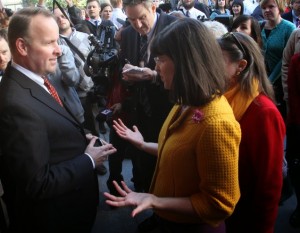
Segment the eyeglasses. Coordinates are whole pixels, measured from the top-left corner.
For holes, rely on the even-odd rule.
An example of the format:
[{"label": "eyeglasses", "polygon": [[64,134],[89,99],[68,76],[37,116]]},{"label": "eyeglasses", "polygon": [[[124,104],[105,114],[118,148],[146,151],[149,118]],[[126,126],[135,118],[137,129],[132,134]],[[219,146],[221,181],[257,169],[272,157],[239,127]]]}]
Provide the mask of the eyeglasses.
[{"label": "eyeglasses", "polygon": [[160,65],[162,61],[161,61],[159,57],[154,57],[154,60],[157,65]]},{"label": "eyeglasses", "polygon": [[230,38],[234,38],[232,39],[237,43],[235,43],[237,47],[241,50],[245,58],[246,54],[245,50],[243,46],[235,35],[235,33],[233,32],[229,32],[225,34],[222,36],[222,39]]}]

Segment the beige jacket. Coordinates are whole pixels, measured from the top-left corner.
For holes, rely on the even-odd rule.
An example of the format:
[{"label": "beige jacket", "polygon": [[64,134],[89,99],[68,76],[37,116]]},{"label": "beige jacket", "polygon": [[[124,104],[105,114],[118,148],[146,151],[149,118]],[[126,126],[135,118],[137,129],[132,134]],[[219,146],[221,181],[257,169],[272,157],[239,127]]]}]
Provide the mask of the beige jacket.
[{"label": "beige jacket", "polygon": [[284,100],[287,101],[288,99],[288,89],[287,85],[288,71],[289,64],[292,56],[295,54],[300,52],[300,29],[297,29],[293,31],[289,39],[283,52],[282,67],[282,83],[284,94]]}]

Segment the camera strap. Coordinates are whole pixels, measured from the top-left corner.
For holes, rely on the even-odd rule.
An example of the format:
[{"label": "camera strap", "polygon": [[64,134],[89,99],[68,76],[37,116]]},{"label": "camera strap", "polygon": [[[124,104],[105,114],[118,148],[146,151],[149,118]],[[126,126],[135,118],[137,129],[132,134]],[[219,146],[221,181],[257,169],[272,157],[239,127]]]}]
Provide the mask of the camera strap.
[{"label": "camera strap", "polygon": [[53,9],[52,7],[54,13],[55,5],[60,9],[60,10],[66,18],[67,18],[71,25],[71,27],[74,27],[74,25],[72,21],[71,21],[69,16],[67,15],[65,11],[61,6],[56,0],[53,0]]},{"label": "camera strap", "polygon": [[78,55],[82,60],[83,61],[85,62],[86,60],[84,56],[80,50],[66,37],[62,36],[60,37],[63,38],[66,42],[72,51]]}]

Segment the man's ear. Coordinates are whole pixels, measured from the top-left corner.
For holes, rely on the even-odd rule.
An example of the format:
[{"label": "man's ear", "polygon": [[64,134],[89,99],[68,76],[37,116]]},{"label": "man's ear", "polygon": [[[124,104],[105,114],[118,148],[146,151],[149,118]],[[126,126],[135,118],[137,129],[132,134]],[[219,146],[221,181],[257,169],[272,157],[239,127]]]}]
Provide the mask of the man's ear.
[{"label": "man's ear", "polygon": [[16,43],[16,48],[21,55],[26,56],[27,54],[27,49],[28,43],[24,40],[26,39],[20,38],[18,38],[15,43]]},{"label": "man's ear", "polygon": [[153,3],[151,8],[152,12],[152,13],[156,13],[156,7]]},{"label": "man's ear", "polygon": [[246,67],[248,62],[244,59],[243,59],[239,61],[238,68],[238,72],[242,72]]}]

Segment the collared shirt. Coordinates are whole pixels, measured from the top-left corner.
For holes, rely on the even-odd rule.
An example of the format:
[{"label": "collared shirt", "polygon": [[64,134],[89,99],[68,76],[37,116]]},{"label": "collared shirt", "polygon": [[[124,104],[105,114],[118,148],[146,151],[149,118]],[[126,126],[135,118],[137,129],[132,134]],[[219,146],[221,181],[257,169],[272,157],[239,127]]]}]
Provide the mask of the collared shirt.
[{"label": "collared shirt", "polygon": [[154,31],[155,28],[160,15],[161,14],[157,13],[155,15],[153,26],[150,31],[147,35],[148,42],[149,41],[150,41],[153,35]]},{"label": "collared shirt", "polygon": [[145,60],[149,61],[151,52],[150,51],[150,45],[154,35],[155,29],[157,25],[157,22],[160,16],[159,12],[158,14],[157,12],[155,15],[153,26],[150,31],[147,35],[148,46],[147,49],[147,59]]},{"label": "collared shirt", "polygon": [[[98,26],[100,25],[102,21],[100,17],[97,19],[92,19],[90,18],[89,20],[93,25]],[[97,21],[97,25],[96,23]]]},{"label": "collared shirt", "polygon": [[[49,90],[47,88],[44,84],[44,79],[40,76],[33,72],[27,69],[16,63],[12,60],[11,65],[13,67],[26,76],[40,86],[50,94]],[[92,163],[93,167],[94,169],[95,167],[95,163],[91,156],[87,153],[85,153],[90,159]]]},{"label": "collared shirt", "polygon": [[[198,17],[205,18],[207,18],[205,14],[206,13],[204,13],[201,11],[193,7],[194,8],[192,8],[188,10],[189,12],[189,18],[198,19]],[[184,15],[187,15],[187,10],[183,7],[179,8],[183,11]]]},{"label": "collared shirt", "polygon": [[[0,82],[2,79],[3,74],[4,76],[4,71],[2,70],[0,70]],[[0,185],[1,187],[1,182]],[[0,196],[1,196],[1,195],[0,194]]]},{"label": "collared shirt", "polygon": [[127,17],[126,14],[124,14],[123,10],[120,8],[113,8],[113,10],[111,20],[114,24],[115,25],[116,25],[118,29],[123,26],[123,25],[118,22],[117,20],[118,18],[123,20],[125,21]]},{"label": "collared shirt", "polygon": [[50,93],[44,84],[44,79],[42,77],[35,73],[25,68],[18,64],[13,61],[12,60],[11,66],[13,67],[22,73],[30,79],[40,86],[50,94]]},{"label": "collared shirt", "polygon": [[299,24],[299,22],[298,24],[299,18],[300,16],[296,16],[294,10],[292,10],[293,22],[297,28]]},{"label": "collared shirt", "polygon": [[243,1],[244,7],[244,12],[242,12],[246,15],[250,15],[252,14],[254,10],[259,4],[256,0],[245,0]]}]

